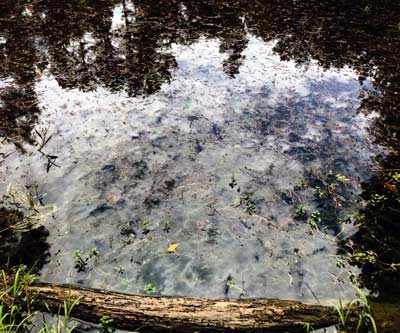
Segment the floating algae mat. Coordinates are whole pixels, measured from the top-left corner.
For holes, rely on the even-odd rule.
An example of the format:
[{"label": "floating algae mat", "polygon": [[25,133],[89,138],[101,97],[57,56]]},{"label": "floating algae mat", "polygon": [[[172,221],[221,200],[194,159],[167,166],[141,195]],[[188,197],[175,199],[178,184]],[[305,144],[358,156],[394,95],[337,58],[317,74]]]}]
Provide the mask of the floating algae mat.
[{"label": "floating algae mat", "polygon": [[[35,191],[42,215],[38,217],[47,234],[46,260],[40,272],[41,281],[71,283],[131,293],[215,297],[270,297],[328,304],[355,296],[349,277],[356,279],[360,271],[342,258],[343,244],[358,232],[357,214],[363,206],[361,183],[369,181],[379,167],[376,156],[386,154],[385,144],[376,139],[376,123],[380,116],[378,108],[385,105],[391,77],[388,73],[396,64],[390,56],[397,33],[392,23],[399,14],[394,7],[387,14],[378,9],[384,20],[376,22],[369,18],[376,8],[365,9],[362,1],[332,5],[324,1],[280,2],[236,1],[231,4],[220,1],[125,1],[106,0],[99,2],[9,1],[0,5],[0,125],[2,162],[0,166],[3,193]],[[387,24],[387,35],[375,34],[374,25]],[[27,251],[33,251],[35,245],[27,244]]]}]

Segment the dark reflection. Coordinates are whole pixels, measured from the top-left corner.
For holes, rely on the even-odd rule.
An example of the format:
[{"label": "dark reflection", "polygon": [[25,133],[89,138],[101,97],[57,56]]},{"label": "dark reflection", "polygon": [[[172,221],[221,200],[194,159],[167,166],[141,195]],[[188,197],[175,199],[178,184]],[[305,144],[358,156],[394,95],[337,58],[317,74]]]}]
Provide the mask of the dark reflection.
[{"label": "dark reflection", "polygon": [[173,43],[191,44],[201,37],[220,39],[220,52],[228,55],[222,66],[229,77],[234,77],[239,71],[244,58],[243,52],[246,47],[248,32],[266,41],[277,39],[275,50],[284,60],[293,59],[300,63],[315,59],[324,67],[351,65],[359,70],[361,80],[367,75],[375,75],[377,88],[387,84],[395,71],[398,41],[399,6],[394,1],[277,1],[237,1],[228,3],[224,1],[117,1],[113,0],[91,1],[8,1],[0,3],[0,31],[2,40],[0,46],[0,78],[13,78],[13,88],[9,88],[1,93],[2,102],[0,110],[3,121],[0,127],[1,135],[18,144],[31,141],[30,133],[37,117],[36,98],[34,91],[35,81],[46,68],[63,88],[77,88],[87,91],[103,86],[115,91],[126,90],[130,96],[151,94],[159,90],[162,84],[170,82],[172,69],[178,66],[170,50]]},{"label": "dark reflection", "polygon": [[49,255],[49,250],[50,246],[46,240],[49,234],[45,227],[41,226],[22,231],[14,228],[25,219],[24,215],[21,211],[0,207],[0,268],[13,267],[23,264],[31,268],[37,273],[45,263]]},{"label": "dark reflection", "polygon": [[[364,199],[367,200],[367,206],[363,212],[360,229],[352,238],[354,245],[349,249],[353,256],[351,261],[363,269],[360,278],[363,285],[375,293],[378,299],[387,300],[394,302],[398,302],[400,294],[400,287],[398,282],[400,281],[400,230],[399,221],[400,211],[399,194],[384,186],[391,178],[389,173],[383,173],[378,176],[373,178],[370,182],[364,185],[365,190],[363,194]],[[395,166],[392,163],[388,164],[386,160],[381,166]],[[396,167],[400,166],[397,160]],[[400,183],[396,182],[398,187]]]},{"label": "dark reflection", "polygon": [[13,1],[9,1],[4,3],[0,4],[0,36],[7,41],[0,44],[0,79],[5,78],[13,78],[13,83],[11,87],[0,88],[0,136],[13,142],[19,149],[23,150],[23,142],[33,143],[31,133],[39,114],[39,110],[37,107],[37,98],[34,89],[35,75],[35,66],[38,66],[38,61],[33,38],[34,38],[31,22],[20,15],[20,6]]},{"label": "dark reflection", "polygon": [[1,119],[0,124],[0,136],[13,142],[19,150],[24,151],[23,143],[28,143],[33,144],[34,141],[31,134],[37,120],[40,112],[37,106],[36,95],[31,86],[20,86],[19,88],[13,87],[7,88],[2,91],[0,89],[0,97],[1,101],[0,108],[0,115]]},{"label": "dark reflection", "polygon": [[380,94],[371,96],[365,100],[363,108],[368,112],[375,111],[380,113],[370,130],[375,138],[376,143],[385,147],[387,151],[376,158],[379,169],[371,179],[363,185],[362,197],[367,204],[361,212],[358,220],[359,230],[350,240],[342,244],[342,250],[350,254],[351,262],[361,268],[360,283],[373,292],[377,299],[383,301],[399,302],[400,290],[400,190],[400,115],[397,109],[400,104],[399,91],[399,77],[392,76],[391,84],[381,90]]},{"label": "dark reflection", "polygon": [[[89,90],[101,85],[117,90],[126,88],[131,95],[152,93],[158,90],[163,82],[168,82],[176,63],[169,50],[172,43],[192,43],[202,36],[221,39],[220,51],[229,55],[224,64],[225,72],[230,76],[237,74],[243,59],[242,53],[247,44],[247,31],[266,40],[279,39],[275,49],[284,59],[294,59],[299,62],[305,62],[316,58],[322,67],[352,65],[362,70],[368,70],[382,62],[387,63],[389,59],[381,57],[383,51],[396,51],[393,44],[398,31],[399,10],[394,2],[338,1],[271,1],[267,3],[258,1],[238,1],[228,4],[223,1],[204,2],[180,1],[102,1],[35,1],[31,2],[17,1],[7,1],[1,5],[2,20],[1,29],[7,41],[1,45],[2,75],[18,78],[19,84],[32,82],[36,73],[48,65],[62,87],[79,88]],[[113,28],[113,19],[120,24]]]},{"label": "dark reflection", "polygon": [[[400,37],[399,27],[394,23],[399,21],[399,9],[397,5],[392,12],[386,14],[386,19],[379,20],[379,16],[369,16],[374,25],[366,30],[377,35],[376,44],[368,50],[363,50],[359,67],[364,66],[364,72],[368,71],[367,63],[371,64],[370,72],[375,70],[374,76],[377,91],[364,96],[361,111],[370,114],[378,114],[369,130],[375,142],[385,148],[385,152],[376,157],[377,170],[370,173],[374,176],[363,186],[362,198],[366,204],[359,217],[359,231],[343,246],[343,250],[351,255],[351,262],[361,268],[360,283],[373,292],[377,300],[399,303],[400,289],[400,191],[400,116],[399,112],[400,98]],[[369,5],[368,12],[376,10],[380,15],[384,15],[383,4],[379,6],[374,3]]]}]

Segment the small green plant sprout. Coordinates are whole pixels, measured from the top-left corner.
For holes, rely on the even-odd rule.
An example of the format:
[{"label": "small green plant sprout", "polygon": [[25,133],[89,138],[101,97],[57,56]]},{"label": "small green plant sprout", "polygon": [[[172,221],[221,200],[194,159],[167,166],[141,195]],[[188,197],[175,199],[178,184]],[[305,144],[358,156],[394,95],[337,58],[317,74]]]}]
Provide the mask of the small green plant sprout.
[{"label": "small green plant sprout", "polygon": [[149,229],[150,223],[148,219],[144,219],[142,223],[142,233],[145,235],[149,233],[150,231],[150,227]]},{"label": "small green plant sprout", "polygon": [[51,139],[53,135],[48,135],[48,128],[42,128],[44,129],[35,130],[36,133],[38,137],[38,140],[34,140],[36,141],[37,149],[37,151],[41,153],[42,157],[44,157],[47,161],[47,165],[46,169],[48,173],[50,169],[53,165],[54,166],[59,168],[60,166],[56,164],[56,160],[58,159],[58,156],[49,154],[43,151],[44,148]]},{"label": "small green plant sprout", "polygon": [[94,258],[98,256],[98,252],[97,248],[92,248],[89,254],[89,258]]},{"label": "small green plant sprout", "polygon": [[304,205],[299,205],[298,207],[297,205],[295,212],[293,216],[294,218],[300,220],[304,220],[306,219],[308,215],[308,211]]},{"label": "small green plant sprout", "polygon": [[253,196],[250,194],[248,193],[240,197],[240,201],[239,205],[243,205],[243,203],[245,207],[244,208],[246,212],[250,215],[253,215],[256,211],[256,207]]},{"label": "small green plant sprout", "polygon": [[397,172],[395,173],[391,176],[393,180],[400,183],[400,172]]},{"label": "small green plant sprout", "polygon": [[77,271],[78,273],[80,272],[84,272],[88,263],[88,259],[83,257],[83,253],[81,250],[77,249],[72,252],[74,267]]},{"label": "small green plant sprout", "polygon": [[116,270],[117,274],[121,274],[120,275],[124,274],[124,269],[122,265],[119,265],[113,268]]},{"label": "small green plant sprout", "polygon": [[378,258],[378,256],[374,251],[368,250],[369,251],[362,252],[358,252],[352,255],[352,260],[357,263],[363,265],[367,263],[374,264],[377,262]]},{"label": "small green plant sprout", "polygon": [[346,267],[347,261],[345,259],[341,258],[338,257],[336,261],[336,265],[338,268],[342,268]]},{"label": "small green plant sprout", "polygon": [[163,231],[166,233],[170,233],[169,232],[171,229],[171,222],[170,220],[166,220],[163,227]]},{"label": "small green plant sprout", "polygon": [[317,196],[321,199],[325,198],[327,196],[327,192],[323,190],[320,186],[316,186],[315,189]]},{"label": "small green plant sprout", "polygon": [[368,201],[369,204],[374,207],[380,206],[381,210],[384,207],[385,203],[388,199],[389,198],[384,195],[382,195],[375,193],[374,192]]},{"label": "small green plant sprout", "polygon": [[235,176],[233,173],[230,180],[230,183],[228,184],[232,189],[236,187],[237,186],[237,182],[235,178]]},{"label": "small green plant sprout", "polygon": [[74,268],[76,269],[78,273],[86,271],[87,266],[90,261],[95,261],[98,255],[98,251],[97,248],[92,248],[88,255],[85,254],[82,250],[78,249],[74,250],[72,253],[73,260],[74,264]]},{"label": "small green plant sprout", "polygon": [[125,277],[126,278],[121,278],[120,280],[121,284],[128,287],[130,284],[130,283],[129,279]]},{"label": "small green plant sprout", "polygon": [[316,210],[312,212],[307,221],[313,230],[319,230],[319,225],[322,221],[321,215],[319,211],[317,210]]},{"label": "small green plant sprout", "polygon": [[111,333],[115,331],[115,329],[113,325],[114,320],[111,317],[107,316],[102,316],[99,321],[100,330],[96,331],[99,333]]},{"label": "small green plant sprout", "polygon": [[234,282],[232,280],[229,276],[226,282],[225,287],[225,295],[227,295],[230,289],[233,289],[239,292],[241,296],[246,294],[244,293],[246,293],[244,289],[240,287]]},{"label": "small green plant sprout", "polygon": [[313,326],[309,323],[305,323],[303,326],[303,327],[306,332],[306,333],[310,333],[310,332],[314,331],[314,330]]},{"label": "small green plant sprout", "polygon": [[156,286],[154,286],[150,283],[149,283],[145,285],[144,290],[146,294],[152,294],[156,292],[157,291],[155,287]]},{"label": "small green plant sprout", "polygon": [[335,179],[336,177],[336,181],[343,183],[346,183],[350,181],[351,180],[347,178],[343,175],[339,173],[337,175],[336,173]]},{"label": "small green plant sprout", "polygon": [[353,285],[361,283],[360,282],[360,277],[353,271],[348,271],[348,278],[349,280]]},{"label": "small green plant sprout", "polygon": [[308,184],[302,179],[298,179],[296,180],[295,189],[298,190],[304,190],[308,188]]}]

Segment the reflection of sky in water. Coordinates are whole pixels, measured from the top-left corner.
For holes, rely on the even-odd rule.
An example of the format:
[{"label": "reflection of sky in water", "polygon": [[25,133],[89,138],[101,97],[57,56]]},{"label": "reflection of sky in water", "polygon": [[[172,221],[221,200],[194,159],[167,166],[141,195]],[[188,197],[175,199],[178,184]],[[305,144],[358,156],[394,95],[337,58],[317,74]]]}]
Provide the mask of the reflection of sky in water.
[{"label": "reflection of sky in water", "polygon": [[[354,72],[347,68],[339,70],[323,70],[313,63],[298,68],[294,62],[281,62],[272,51],[274,45],[250,36],[244,62],[235,78],[228,78],[221,67],[225,56],[219,52],[219,43],[213,39],[203,39],[189,46],[173,45],[172,52],[179,64],[172,74],[171,84],[163,84],[161,91],[147,97],[129,98],[124,92],[114,93],[99,87],[94,93],[61,89],[51,77],[41,78],[36,87],[42,112],[40,126],[47,127],[54,136],[45,149],[60,156],[58,163],[63,167],[51,169],[48,175],[38,154],[12,156],[2,167],[6,178],[26,181],[37,180],[43,185],[47,202],[56,204],[59,209],[55,220],[49,220],[47,226],[51,233],[52,253],[51,261],[42,271],[43,280],[65,282],[65,271],[69,282],[141,294],[145,284],[152,283],[161,294],[171,294],[218,297],[226,295],[233,297],[275,297],[315,302],[314,296],[327,302],[337,299],[337,292],[352,295],[351,287],[338,284],[343,274],[336,266],[336,246],[333,234],[311,234],[308,223],[294,221],[292,217],[297,201],[303,201],[311,209],[316,208],[309,190],[297,197],[293,190],[309,167],[343,173],[351,180],[351,190],[357,193],[359,179],[370,165],[370,150],[365,131],[368,120],[357,112],[361,87]],[[98,247],[99,255],[95,264],[90,264],[86,273],[77,273],[73,266],[72,251],[77,248],[87,252],[94,247]],[[250,216],[240,204],[240,194],[229,186],[233,174],[242,193],[250,193],[257,213]],[[180,243],[175,254],[167,254],[167,248],[170,243]],[[123,275],[117,272],[117,266],[123,267]]]}]

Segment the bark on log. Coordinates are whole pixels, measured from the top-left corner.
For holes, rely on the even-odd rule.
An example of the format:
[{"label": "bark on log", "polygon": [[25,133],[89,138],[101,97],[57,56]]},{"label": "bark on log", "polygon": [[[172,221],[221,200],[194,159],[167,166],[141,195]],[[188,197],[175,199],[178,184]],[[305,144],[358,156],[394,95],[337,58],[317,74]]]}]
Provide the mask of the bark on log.
[{"label": "bark on log", "polygon": [[44,283],[40,283],[32,286],[32,290],[38,294],[38,303],[44,311],[52,310],[56,312],[66,299],[75,300],[79,297],[79,302],[72,311],[72,317],[91,322],[98,322],[102,316],[107,315],[114,320],[113,325],[117,328],[132,330],[142,326],[155,331],[191,332],[198,331],[253,332],[291,332],[304,331],[304,325],[309,324],[314,328],[320,328],[330,326],[339,322],[334,308],[325,306],[304,304],[300,302],[271,299],[248,299],[244,300],[193,298],[185,297],[156,297],[132,295],[82,287]]}]

